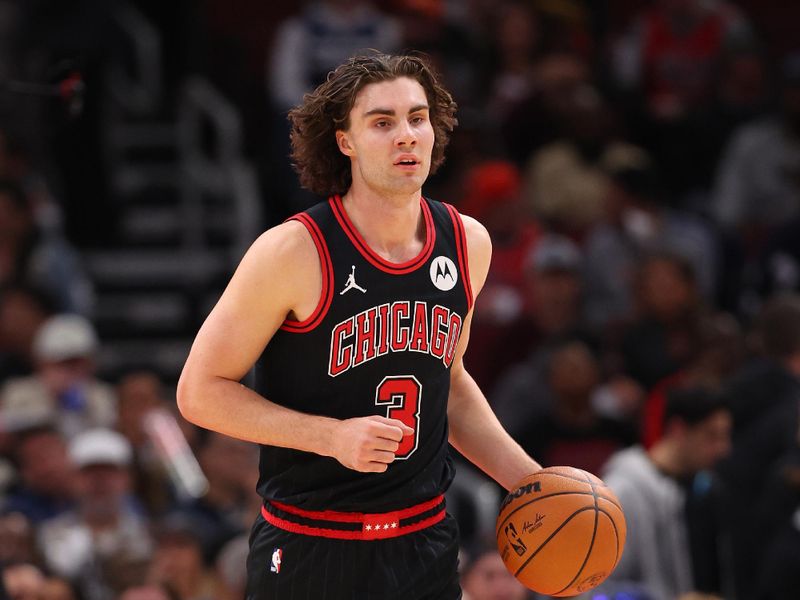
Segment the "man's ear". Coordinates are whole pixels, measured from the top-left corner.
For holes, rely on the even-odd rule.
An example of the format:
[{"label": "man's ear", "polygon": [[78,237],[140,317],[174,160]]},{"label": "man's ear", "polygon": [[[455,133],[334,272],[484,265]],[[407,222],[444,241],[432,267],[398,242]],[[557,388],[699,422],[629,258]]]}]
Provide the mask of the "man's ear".
[{"label": "man's ear", "polygon": [[342,130],[336,130],[336,137],[337,145],[342,153],[347,156],[353,156],[354,151],[350,143],[349,137],[346,131]]}]

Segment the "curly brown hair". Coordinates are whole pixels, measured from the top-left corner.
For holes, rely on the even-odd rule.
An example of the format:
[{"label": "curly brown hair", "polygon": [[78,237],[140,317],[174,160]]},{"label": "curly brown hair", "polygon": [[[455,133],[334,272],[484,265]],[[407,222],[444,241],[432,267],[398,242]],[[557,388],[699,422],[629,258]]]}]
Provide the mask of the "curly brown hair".
[{"label": "curly brown hair", "polygon": [[340,152],[336,140],[335,131],[349,129],[349,115],[358,94],[366,85],[406,77],[416,80],[424,88],[429,105],[429,114],[435,137],[430,172],[434,173],[444,161],[444,153],[450,134],[457,123],[455,115],[457,106],[451,95],[441,84],[438,76],[427,60],[417,55],[390,55],[376,53],[353,57],[328,74],[327,80],[312,92],[305,95],[303,103],[289,112],[288,116],[291,126],[291,157],[302,186],[318,195],[343,194],[349,189],[352,179],[350,159]]}]

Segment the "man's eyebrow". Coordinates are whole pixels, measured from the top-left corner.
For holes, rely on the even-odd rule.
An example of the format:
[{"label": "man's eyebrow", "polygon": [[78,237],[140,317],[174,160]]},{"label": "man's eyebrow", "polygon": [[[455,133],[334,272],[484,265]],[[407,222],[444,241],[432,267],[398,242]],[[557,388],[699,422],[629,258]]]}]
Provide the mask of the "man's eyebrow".
[{"label": "man's eyebrow", "polygon": [[[394,109],[378,107],[365,112],[363,116],[367,117],[375,115],[396,116],[396,113]],[[412,114],[413,113],[424,110],[429,110],[429,106],[426,104],[419,104],[421,105],[416,105],[409,109],[408,114]]]}]

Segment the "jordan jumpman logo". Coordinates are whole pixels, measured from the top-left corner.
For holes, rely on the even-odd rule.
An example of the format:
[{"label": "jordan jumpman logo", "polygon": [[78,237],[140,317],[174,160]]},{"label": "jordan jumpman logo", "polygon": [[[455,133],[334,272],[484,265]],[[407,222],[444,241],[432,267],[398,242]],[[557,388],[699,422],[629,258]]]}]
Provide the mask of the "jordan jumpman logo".
[{"label": "jordan jumpman logo", "polygon": [[344,288],[340,293],[341,296],[351,289],[356,289],[363,293],[366,293],[366,289],[358,285],[355,281],[355,267],[353,264],[351,274],[349,275]]}]

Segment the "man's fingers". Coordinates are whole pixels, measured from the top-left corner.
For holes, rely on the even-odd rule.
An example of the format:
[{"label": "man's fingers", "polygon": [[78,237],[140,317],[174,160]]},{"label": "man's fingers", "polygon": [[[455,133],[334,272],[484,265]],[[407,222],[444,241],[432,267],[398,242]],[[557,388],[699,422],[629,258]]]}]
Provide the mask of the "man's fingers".
[{"label": "man's fingers", "polygon": [[388,418],[377,415],[369,418],[376,422],[386,426],[384,430],[381,431],[381,436],[395,441],[400,442],[403,436],[411,435],[414,433],[414,429],[397,419]]}]

